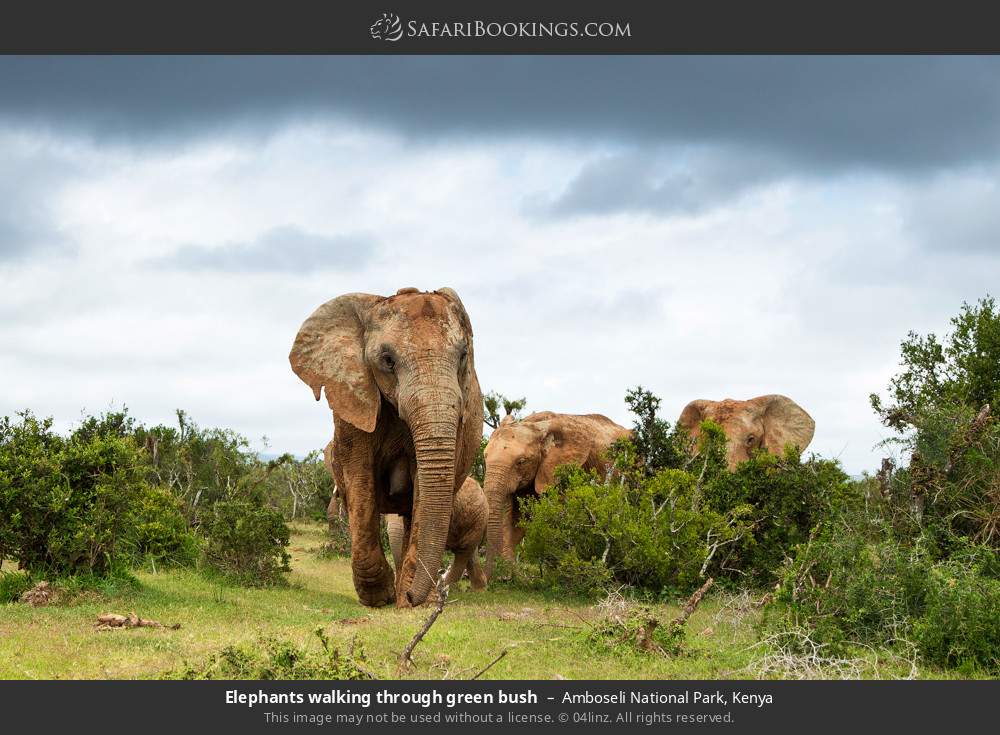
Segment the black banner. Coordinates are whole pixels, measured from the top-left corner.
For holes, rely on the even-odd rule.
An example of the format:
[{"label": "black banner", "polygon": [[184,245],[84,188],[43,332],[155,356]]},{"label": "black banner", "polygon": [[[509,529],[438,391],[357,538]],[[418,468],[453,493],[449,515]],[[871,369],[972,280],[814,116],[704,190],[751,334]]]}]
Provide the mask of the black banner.
[{"label": "black banner", "polygon": [[26,731],[43,723],[46,732],[87,722],[103,733],[133,732],[147,729],[200,732],[208,728],[249,733],[330,728],[364,731],[412,731],[454,727],[486,732],[536,731],[541,727],[561,732],[573,731],[614,733],[675,728],[737,732],[868,732],[989,731],[995,728],[995,704],[1000,682],[788,682],[629,681],[615,682],[525,681],[488,682],[420,681],[313,682],[9,682],[0,684],[0,703],[4,704],[4,723],[10,732]]},{"label": "black banner", "polygon": [[800,0],[667,2],[620,0],[616,2],[530,2],[518,0],[490,4],[445,0],[367,3],[347,3],[330,0],[235,0],[148,2],[129,0],[95,0],[88,2],[40,0],[6,4],[0,14],[0,51],[7,53],[260,53],[351,54],[584,53],[983,53],[1000,51],[995,4],[960,2],[941,4],[847,2],[809,3]]}]

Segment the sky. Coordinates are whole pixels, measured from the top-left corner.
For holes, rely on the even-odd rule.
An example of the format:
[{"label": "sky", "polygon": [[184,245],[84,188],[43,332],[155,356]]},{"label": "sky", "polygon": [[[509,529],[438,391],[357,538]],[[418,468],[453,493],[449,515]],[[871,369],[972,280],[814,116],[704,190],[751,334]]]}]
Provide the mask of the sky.
[{"label": "sky", "polygon": [[291,371],[286,357],[298,327],[317,305],[349,291],[390,295],[403,286],[456,288],[474,323],[476,370],[483,388],[528,399],[528,410],[600,414],[630,426],[623,394],[640,383],[662,399],[662,417],[674,421],[687,401],[784,393],[802,405],[817,421],[811,451],[840,460],[853,475],[876,468],[890,433],[871,411],[868,395],[885,388],[899,361],[899,344],[909,331],[945,333],[963,301],[976,301],[1000,281],[1000,57],[513,57],[0,57],[0,416],[28,408],[69,430],[83,415],[124,405],[145,423],[170,423],[180,407],[202,426],[233,427],[263,451],[304,453],[324,445],[333,431],[329,411]]}]

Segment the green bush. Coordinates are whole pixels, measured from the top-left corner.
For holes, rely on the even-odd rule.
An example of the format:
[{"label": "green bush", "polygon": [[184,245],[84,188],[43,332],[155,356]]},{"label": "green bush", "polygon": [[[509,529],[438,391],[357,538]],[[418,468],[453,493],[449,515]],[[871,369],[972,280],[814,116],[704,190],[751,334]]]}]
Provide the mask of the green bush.
[{"label": "green bush", "polygon": [[726,549],[749,530],[744,521],[749,509],[740,505],[724,514],[698,503],[699,486],[695,477],[681,470],[664,470],[633,485],[622,479],[602,480],[574,465],[558,468],[553,486],[538,500],[522,502],[522,515],[525,534],[521,549],[522,560],[537,567],[542,582],[555,586],[566,585],[575,592],[595,592],[611,580],[660,593],[688,589],[726,558]]},{"label": "green bush", "polygon": [[638,652],[647,654],[678,655],[686,643],[686,620],[662,621],[651,606],[627,600],[618,593],[612,592],[597,606],[601,614],[585,634],[586,643],[597,652],[611,651],[621,654]]},{"label": "green bush", "polygon": [[290,540],[290,533],[280,513],[264,505],[259,497],[245,496],[217,501],[204,513],[200,530],[204,539],[202,557],[206,566],[238,584],[249,586],[272,586],[285,584],[284,572],[290,571],[290,557],[286,550]]},{"label": "green bush", "polygon": [[910,465],[896,471],[891,465],[881,475],[882,491],[896,531],[910,536],[934,534],[939,540],[941,558],[947,557],[956,539],[968,538],[972,542],[1000,549],[1000,424],[985,410],[976,411],[960,406],[940,406],[921,410],[914,416],[915,431],[901,441],[910,454]]},{"label": "green bush", "polygon": [[662,400],[643,387],[638,386],[626,392],[625,401],[630,411],[635,417],[631,442],[635,452],[634,464],[647,476],[651,476],[663,469],[673,469],[684,468],[689,464],[690,438],[685,430],[678,426],[671,428],[670,423],[656,416]]},{"label": "green bush", "polygon": [[51,419],[40,420],[24,411],[14,423],[7,416],[0,421],[0,516],[8,520],[0,528],[0,548],[29,572],[55,576],[85,573],[100,575],[107,573],[127,550],[124,543],[132,518],[131,512],[146,491],[141,455],[134,440],[107,432],[95,431],[63,438],[53,432]]},{"label": "green bush", "polygon": [[178,671],[170,672],[169,677],[188,680],[197,679],[250,680],[359,680],[371,678],[363,668],[364,656],[363,651],[351,651],[345,655],[330,644],[321,628],[315,632],[323,649],[318,651],[299,646],[289,641],[265,637],[255,645],[232,645],[224,648],[199,666],[186,666]]},{"label": "green bush", "polygon": [[193,565],[197,560],[199,551],[197,538],[190,529],[183,513],[182,502],[166,489],[157,487],[145,487],[132,511],[133,521],[128,533],[129,541],[136,562],[148,560],[154,565],[175,566]]},{"label": "green bush", "polygon": [[883,646],[910,641],[925,661],[944,667],[963,666],[994,672],[1000,669],[1000,557],[989,547],[956,541],[949,559],[935,561],[936,546],[934,538],[898,539],[878,512],[869,514],[854,513],[825,525],[813,539],[798,547],[795,558],[786,565],[775,600],[767,611],[766,626],[779,630],[806,630],[813,642],[824,645],[832,652],[842,652],[857,644]]},{"label": "green bush", "polygon": [[927,578],[923,613],[915,622],[913,636],[921,655],[927,660],[943,667],[959,667],[985,670],[993,674],[1000,673],[1000,579],[983,573],[981,566],[950,561],[934,566]]},{"label": "green bush", "polygon": [[737,570],[756,584],[773,584],[778,569],[795,546],[806,541],[817,524],[850,507],[859,505],[863,499],[861,488],[848,477],[835,460],[827,460],[812,456],[803,461],[795,451],[790,450],[782,457],[759,451],[731,472],[722,469],[711,474],[705,484],[704,497],[707,504],[718,509],[745,507],[749,509],[746,520],[753,530],[741,537],[727,566],[731,570]]},{"label": "green bush", "polygon": [[919,420],[919,415],[935,408],[960,406],[976,412],[985,405],[1000,406],[1000,311],[994,298],[987,295],[973,305],[964,302],[958,315],[951,319],[952,330],[941,341],[933,332],[923,336],[911,331],[901,346],[901,371],[891,379],[888,388],[889,404],[876,394],[870,396],[871,405],[886,425],[902,433],[907,433]]},{"label": "green bush", "polygon": [[833,651],[857,643],[880,645],[908,638],[913,620],[922,610],[926,580],[931,563],[921,546],[907,546],[895,541],[878,520],[859,514],[853,514],[824,525],[812,539],[799,546],[795,555],[783,568],[774,605],[769,611],[770,623],[779,628],[809,630],[817,643],[829,645]]}]

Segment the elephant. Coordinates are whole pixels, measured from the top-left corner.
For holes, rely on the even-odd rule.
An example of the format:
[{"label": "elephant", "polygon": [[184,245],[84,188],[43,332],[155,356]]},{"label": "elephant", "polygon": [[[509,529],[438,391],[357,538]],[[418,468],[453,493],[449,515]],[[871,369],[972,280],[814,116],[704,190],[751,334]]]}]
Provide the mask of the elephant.
[{"label": "elephant", "polygon": [[727,438],[727,463],[730,470],[749,458],[754,450],[763,449],[773,454],[781,455],[786,444],[791,444],[801,452],[808,446],[814,435],[815,423],[811,416],[791,399],[783,395],[771,394],[747,400],[728,399],[716,401],[702,399],[691,401],[683,410],[678,420],[678,425],[688,430],[693,438],[698,438],[702,421],[711,420],[721,426]]},{"label": "elephant", "polygon": [[[294,373],[311,388],[317,402],[324,391],[333,416],[334,432],[331,463],[338,492],[346,503],[351,537],[353,582],[362,605],[412,607],[423,604],[436,580],[449,529],[454,498],[476,458],[482,433],[483,413],[482,397],[474,366],[472,325],[457,292],[447,287],[429,293],[405,287],[390,297],[355,292],[337,297],[318,307],[301,325],[288,358]],[[380,514],[401,514],[406,520],[406,546],[397,575],[387,562],[380,542]]]},{"label": "elephant", "polygon": [[[450,586],[458,582],[467,570],[473,590],[486,589],[486,577],[480,564],[478,550],[486,532],[489,509],[483,489],[471,475],[464,482],[455,497],[449,530],[445,548],[456,556],[444,577],[444,585]],[[385,516],[391,551],[398,571],[401,560],[405,537],[405,518],[399,515],[392,514]]]},{"label": "elephant", "polygon": [[486,574],[492,576],[497,555],[513,560],[514,549],[523,538],[524,532],[519,526],[520,515],[517,500],[541,493],[552,483],[555,467],[576,462],[586,469],[594,469],[602,473],[607,471],[606,451],[617,439],[631,437],[631,431],[598,414],[582,415],[560,414],[545,411],[533,413],[519,421],[507,415],[491,436],[485,450],[485,466],[484,490],[489,504],[489,519],[487,535]]}]

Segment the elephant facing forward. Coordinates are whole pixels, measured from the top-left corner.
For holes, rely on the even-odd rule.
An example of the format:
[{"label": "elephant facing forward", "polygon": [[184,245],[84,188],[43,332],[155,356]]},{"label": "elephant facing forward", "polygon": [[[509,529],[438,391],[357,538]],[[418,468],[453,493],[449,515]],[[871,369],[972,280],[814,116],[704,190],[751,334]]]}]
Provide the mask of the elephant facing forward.
[{"label": "elephant facing forward", "polygon": [[492,575],[497,555],[513,560],[514,549],[523,538],[524,532],[519,526],[518,499],[542,492],[553,480],[555,468],[560,465],[574,463],[601,473],[607,472],[606,450],[618,439],[630,436],[631,432],[602,415],[577,415],[536,412],[518,421],[507,415],[491,436],[485,450],[486,467],[484,489],[489,506],[486,571],[488,576]]},{"label": "elephant facing forward", "polygon": [[[331,462],[338,493],[346,503],[351,534],[353,582],[363,605],[378,606],[393,602],[402,607],[419,605],[426,600],[439,568],[449,529],[454,497],[469,471],[479,448],[482,423],[482,398],[474,367],[472,325],[458,295],[447,287],[428,293],[405,287],[390,297],[359,293],[345,294],[322,305],[301,325],[289,356],[292,369],[312,390],[317,401],[324,390],[335,423]],[[380,540],[379,520],[382,513],[401,513],[413,519],[397,575],[385,560]]]},{"label": "elephant facing forward", "polygon": [[727,399],[718,401],[700,399],[692,401],[684,408],[678,420],[678,424],[688,430],[694,439],[698,437],[702,421],[710,420],[720,425],[724,431],[727,439],[727,462],[730,469],[747,460],[755,449],[763,449],[773,454],[782,455],[786,443],[795,446],[801,452],[808,446],[814,435],[815,423],[811,416],[789,397],[773,394],[746,400]]},{"label": "elephant facing forward", "polygon": [[[487,580],[479,561],[478,550],[486,532],[489,509],[483,489],[473,477],[467,477],[455,497],[451,522],[445,548],[454,553],[454,560],[445,575],[444,584],[449,586],[458,582],[467,570],[472,588],[478,590],[485,589]],[[397,570],[400,564],[407,533],[406,520],[402,515],[390,514],[386,518],[390,546]]]}]

